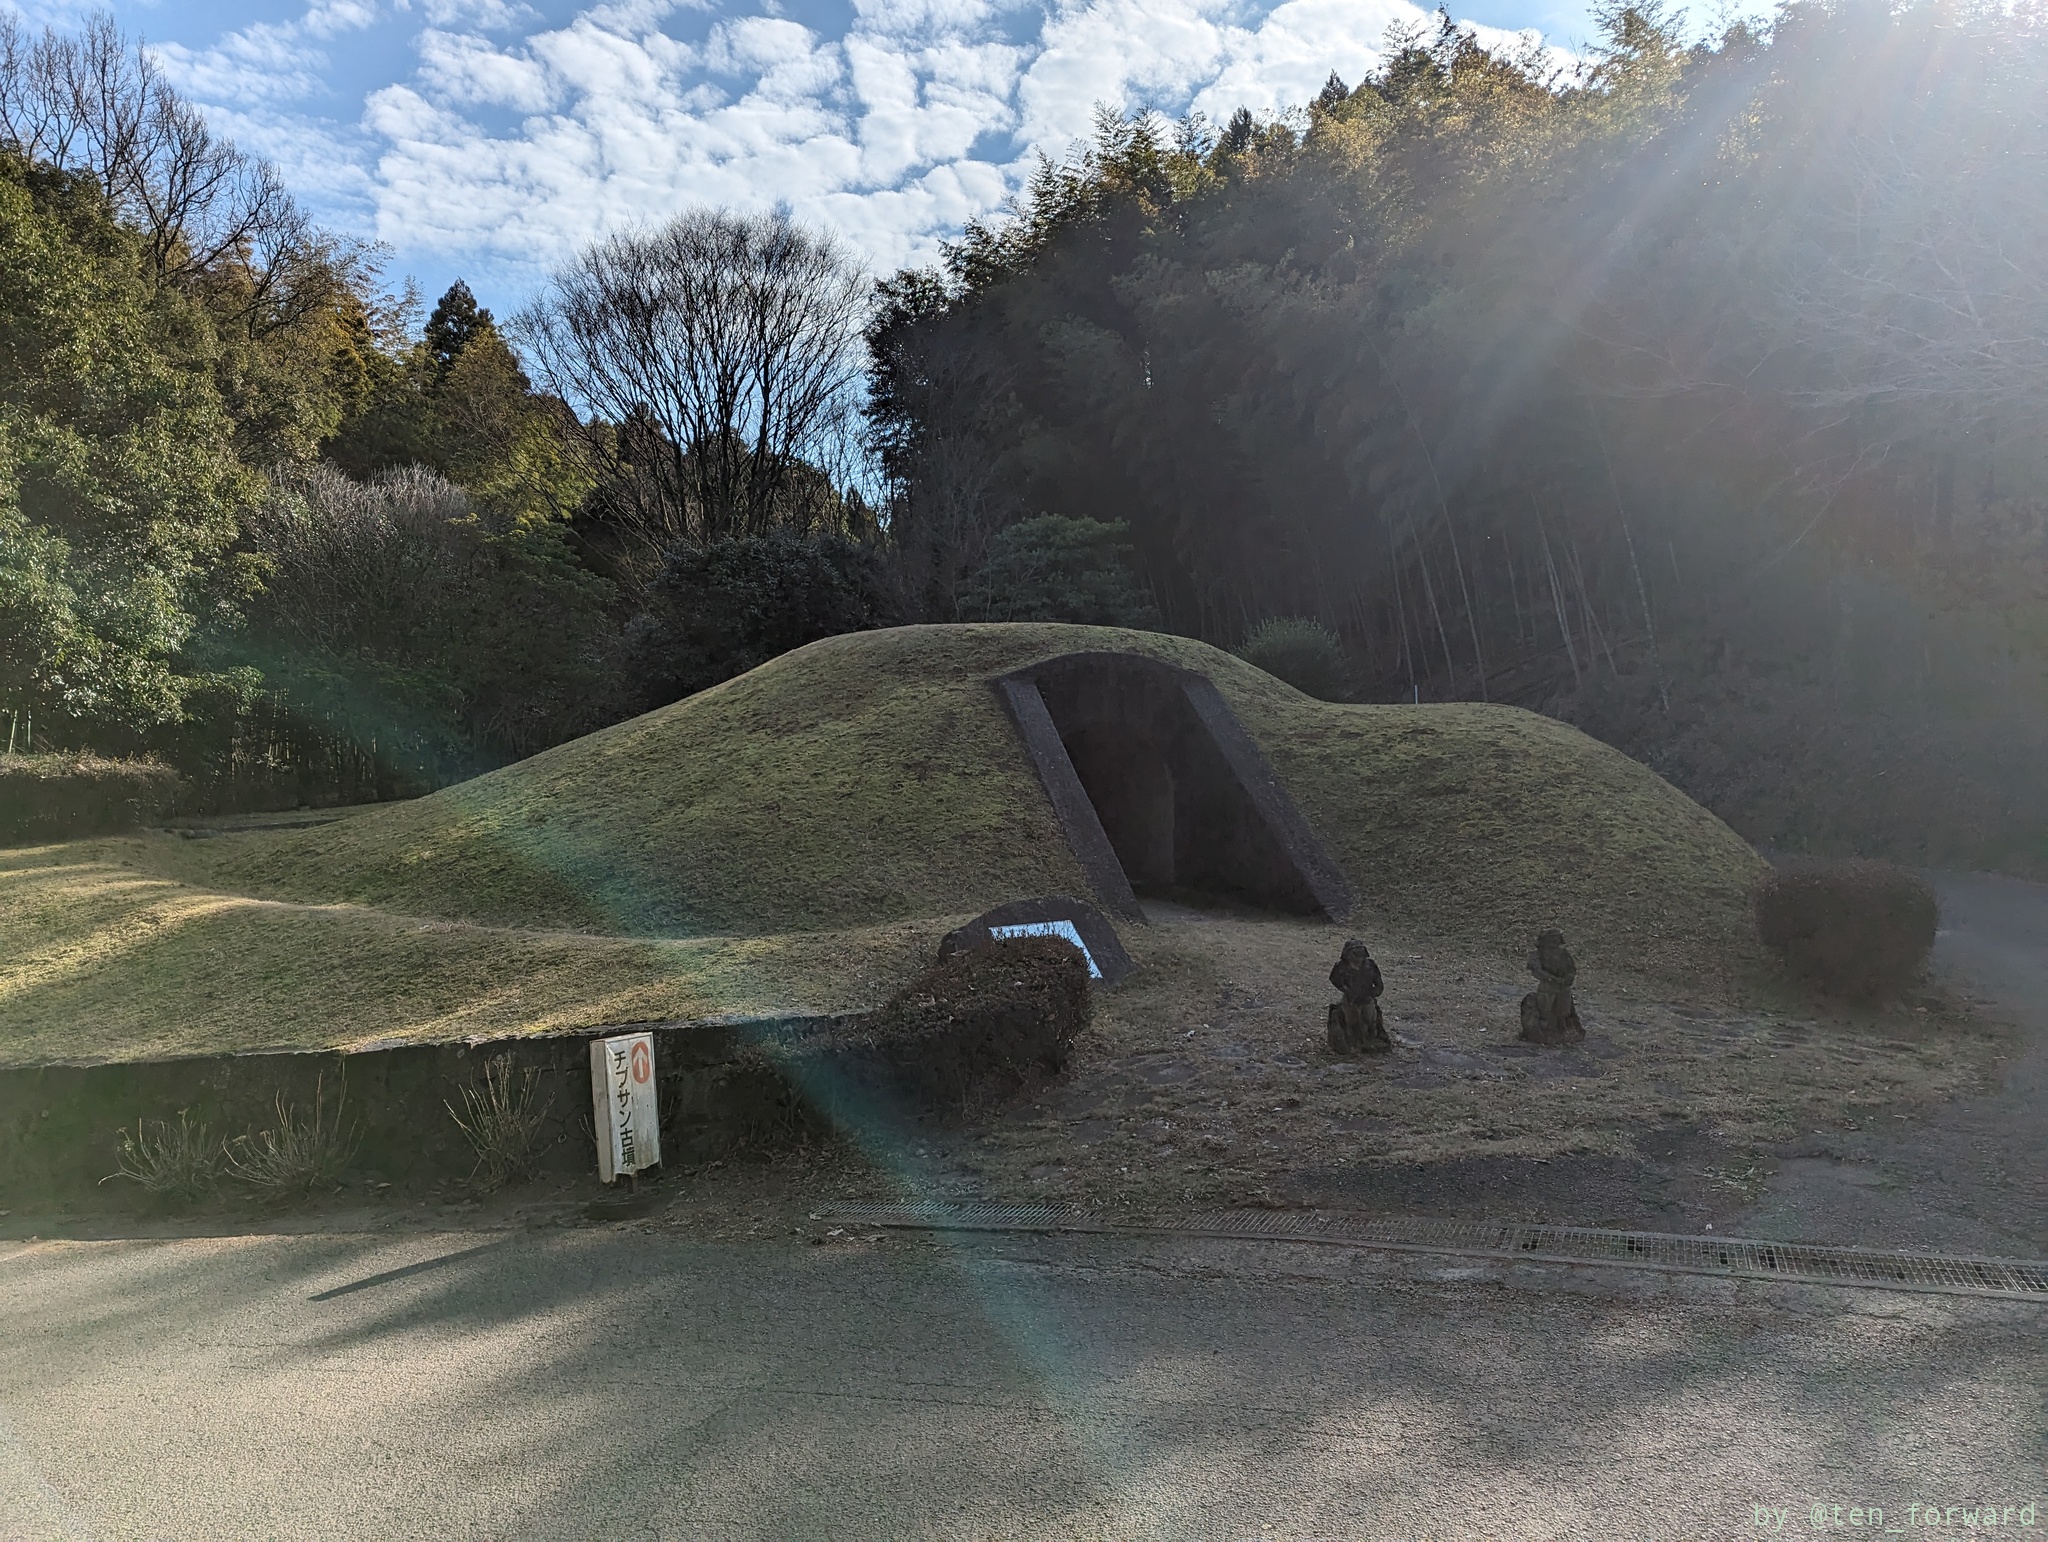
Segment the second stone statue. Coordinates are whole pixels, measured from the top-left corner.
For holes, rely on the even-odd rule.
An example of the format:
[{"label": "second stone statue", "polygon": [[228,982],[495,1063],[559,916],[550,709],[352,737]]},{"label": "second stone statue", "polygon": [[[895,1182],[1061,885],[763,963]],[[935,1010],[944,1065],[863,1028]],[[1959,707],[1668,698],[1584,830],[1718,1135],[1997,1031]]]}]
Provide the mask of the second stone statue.
[{"label": "second stone statue", "polygon": [[1328,1043],[1333,1052],[1340,1055],[1384,1053],[1393,1048],[1378,1000],[1384,989],[1382,973],[1361,939],[1348,940],[1328,979],[1341,992],[1344,999],[1328,1008]]}]

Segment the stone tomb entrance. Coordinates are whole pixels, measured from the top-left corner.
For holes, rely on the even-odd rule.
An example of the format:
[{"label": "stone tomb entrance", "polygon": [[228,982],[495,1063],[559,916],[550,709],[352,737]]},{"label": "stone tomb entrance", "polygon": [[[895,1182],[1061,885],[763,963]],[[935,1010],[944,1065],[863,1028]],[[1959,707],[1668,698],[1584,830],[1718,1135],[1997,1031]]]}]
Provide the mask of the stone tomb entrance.
[{"label": "stone tomb entrance", "polygon": [[1313,835],[1266,759],[1206,676],[1139,655],[1120,653],[1068,654],[1001,678],[997,684],[1019,728],[1069,841],[1104,907],[1133,919],[1142,919],[1137,895],[1205,893],[1280,911],[1342,919],[1351,903],[1341,871]]}]

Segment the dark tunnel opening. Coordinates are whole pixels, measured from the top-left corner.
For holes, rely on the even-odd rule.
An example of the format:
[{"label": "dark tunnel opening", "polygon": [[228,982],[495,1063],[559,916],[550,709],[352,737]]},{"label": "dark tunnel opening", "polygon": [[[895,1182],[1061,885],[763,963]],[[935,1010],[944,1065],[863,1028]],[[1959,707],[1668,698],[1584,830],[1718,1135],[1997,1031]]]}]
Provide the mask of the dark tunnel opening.
[{"label": "dark tunnel opening", "polygon": [[1292,913],[1319,914],[1326,909],[1191,701],[1184,672],[1133,656],[1079,655],[1040,667],[1034,678],[1063,748],[1134,893],[1191,900],[1218,899]]},{"label": "dark tunnel opening", "polygon": [[1134,891],[1161,895],[1178,887],[1176,783],[1165,748],[1147,733],[1129,733],[1111,725],[1096,725],[1063,736],[1062,741]]}]

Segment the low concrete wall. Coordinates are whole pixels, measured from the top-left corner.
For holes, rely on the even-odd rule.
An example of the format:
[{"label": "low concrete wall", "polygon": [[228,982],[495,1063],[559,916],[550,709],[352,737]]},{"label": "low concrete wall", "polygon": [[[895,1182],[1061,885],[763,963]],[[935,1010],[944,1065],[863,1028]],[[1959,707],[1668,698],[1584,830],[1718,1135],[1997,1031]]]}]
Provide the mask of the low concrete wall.
[{"label": "low concrete wall", "polygon": [[811,1121],[806,1105],[760,1046],[799,1041],[844,1020],[780,1019],[738,1023],[656,1023],[615,1026],[576,1036],[389,1048],[350,1054],[271,1053],[87,1066],[51,1066],[0,1071],[0,1206],[140,1195],[132,1183],[99,1184],[117,1165],[120,1132],[142,1121],[175,1120],[183,1109],[225,1138],[276,1125],[279,1098],[305,1112],[322,1093],[331,1109],[339,1090],[343,1120],[359,1126],[361,1141],[351,1176],[396,1183],[465,1178],[474,1157],[448,1109],[462,1106],[462,1088],[483,1086],[486,1060],[499,1055],[538,1073],[548,1115],[542,1171],[595,1171],[588,1045],[593,1037],[640,1030],[654,1033],[666,1160],[704,1160],[742,1145],[782,1143],[805,1131]]}]

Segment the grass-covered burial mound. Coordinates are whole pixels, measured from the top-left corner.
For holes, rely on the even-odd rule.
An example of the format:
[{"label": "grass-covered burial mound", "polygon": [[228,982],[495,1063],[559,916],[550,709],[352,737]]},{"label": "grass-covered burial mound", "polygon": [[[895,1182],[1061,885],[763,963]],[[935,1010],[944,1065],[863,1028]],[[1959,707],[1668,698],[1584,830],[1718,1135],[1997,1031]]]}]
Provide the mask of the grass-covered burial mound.
[{"label": "grass-covered burial mound", "polygon": [[823,1012],[874,1007],[916,973],[949,923],[1023,895],[1089,892],[992,680],[1066,652],[1127,650],[1206,674],[1250,733],[1352,889],[1351,929],[1409,928],[1518,958],[1538,925],[1560,925],[1584,963],[1706,976],[1745,966],[1754,944],[1748,896],[1762,864],[1730,830],[1641,765],[1561,724],[1517,709],[1476,705],[1368,706],[1317,702],[1229,653],[1166,635],[1046,624],[907,627],[819,641],[691,698],[415,802],[377,806],[311,829],[246,831],[195,841],[160,832],[0,854],[0,1063],[268,1046],[310,1047],[471,1037],[720,1012]]}]

